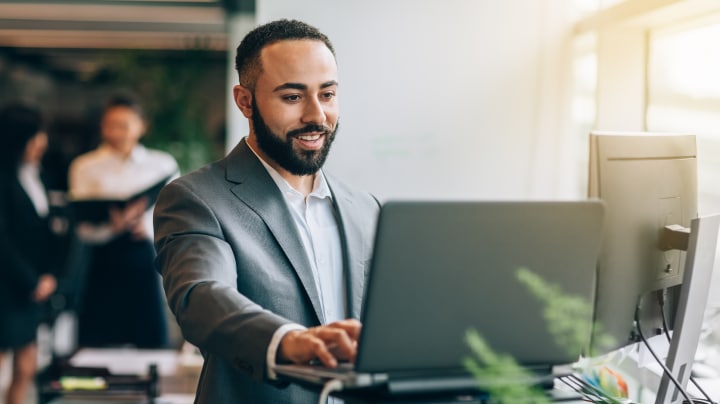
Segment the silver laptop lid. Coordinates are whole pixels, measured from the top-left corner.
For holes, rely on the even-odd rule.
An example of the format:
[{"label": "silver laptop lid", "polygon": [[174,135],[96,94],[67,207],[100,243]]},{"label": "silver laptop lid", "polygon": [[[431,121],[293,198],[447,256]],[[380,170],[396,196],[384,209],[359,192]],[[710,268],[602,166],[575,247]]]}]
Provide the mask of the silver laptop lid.
[{"label": "silver laptop lid", "polygon": [[[569,350],[553,337],[543,316],[543,305],[517,277],[517,269],[525,268],[570,295],[576,295],[592,306],[596,263],[602,235],[603,205],[600,201],[554,202],[426,202],[392,201],[384,204],[379,218],[372,265],[362,315],[363,327],[355,371],[392,373],[445,371],[462,367],[462,360],[471,353],[465,342],[466,331],[473,326],[496,352],[509,354],[522,365],[547,367],[577,360],[581,349]],[[589,312],[585,323],[589,330],[593,314]]]}]

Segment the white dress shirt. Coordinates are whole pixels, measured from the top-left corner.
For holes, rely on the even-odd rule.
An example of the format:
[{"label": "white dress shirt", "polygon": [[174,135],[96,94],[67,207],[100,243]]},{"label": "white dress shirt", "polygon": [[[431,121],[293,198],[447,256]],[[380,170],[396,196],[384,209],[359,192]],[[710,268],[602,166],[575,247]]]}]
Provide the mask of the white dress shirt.
[{"label": "white dress shirt", "polygon": [[[316,287],[319,294],[324,324],[346,319],[346,292],[343,265],[341,241],[330,190],[322,171],[316,174],[312,190],[307,197],[295,189],[273,168],[262,159],[249,144],[248,144],[279,188],[290,211],[310,262]],[[288,324],[279,328],[274,334],[267,351],[268,374],[271,379],[275,378],[274,368],[276,361],[276,353],[281,340],[288,331],[306,328],[298,324]]]},{"label": "white dress shirt", "polygon": [[31,200],[34,206],[36,211],[40,217],[46,217],[49,212],[49,204],[46,190],[40,178],[39,171],[39,166],[35,164],[23,163],[18,170],[18,179],[21,185]]},{"label": "white dress shirt", "polygon": [[311,265],[313,272],[315,284],[319,294],[325,324],[341,320],[346,317],[345,296],[342,261],[342,251],[338,227],[335,218],[331,194],[322,172],[316,174],[312,192],[306,197],[301,193],[293,188],[276,173],[271,173],[283,194],[300,235]]},{"label": "white dress shirt", "polygon": [[[96,149],[77,157],[71,164],[69,171],[69,188],[70,200],[79,199],[90,199],[111,198],[122,199],[127,198],[149,187],[165,177],[178,174],[178,164],[170,154],[157,150],[148,149],[141,145],[137,145],[127,159],[105,143]],[[85,241],[98,244],[107,242],[115,236],[108,224],[96,226],[85,226],[78,228],[78,236]],[[152,235],[152,209],[148,209],[144,214],[143,222],[148,235]]]}]

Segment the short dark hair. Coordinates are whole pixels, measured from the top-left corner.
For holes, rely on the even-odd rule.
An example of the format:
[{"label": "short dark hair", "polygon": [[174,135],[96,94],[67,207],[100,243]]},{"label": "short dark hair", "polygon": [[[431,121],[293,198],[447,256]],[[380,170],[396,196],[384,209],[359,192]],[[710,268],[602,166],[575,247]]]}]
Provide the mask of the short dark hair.
[{"label": "short dark hair", "polygon": [[3,170],[13,171],[17,169],[22,161],[28,142],[39,133],[44,130],[44,124],[42,114],[38,108],[20,103],[11,103],[0,109],[0,132],[4,146],[0,148],[0,165]]},{"label": "short dark hair", "polygon": [[118,107],[125,107],[130,109],[139,115],[143,119],[145,119],[145,112],[142,106],[135,96],[129,94],[123,93],[119,93],[112,96],[107,100],[103,109],[103,115],[113,108]]},{"label": "short dark hair", "polygon": [[260,54],[262,49],[266,46],[284,40],[300,40],[305,39],[322,41],[335,57],[335,51],[328,37],[316,28],[306,23],[296,20],[281,19],[257,27],[248,33],[237,48],[235,67],[238,73],[240,85],[253,91],[262,69]]}]

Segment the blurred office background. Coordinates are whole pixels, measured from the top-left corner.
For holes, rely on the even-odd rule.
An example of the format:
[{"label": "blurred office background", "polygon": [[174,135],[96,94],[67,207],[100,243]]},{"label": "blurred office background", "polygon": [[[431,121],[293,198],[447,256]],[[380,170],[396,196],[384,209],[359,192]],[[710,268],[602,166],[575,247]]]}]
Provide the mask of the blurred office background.
[{"label": "blurred office background", "polygon": [[[686,132],[698,135],[700,214],[720,212],[720,2],[709,0],[381,0],[350,1],[322,0],[174,0],[22,1],[0,1],[0,101],[20,98],[38,102],[52,119],[50,162],[64,179],[63,167],[73,156],[92,147],[97,140],[96,115],[105,96],[118,87],[139,93],[151,112],[147,144],[173,152],[186,172],[222,155],[247,133],[247,125],[231,101],[231,87],[237,80],[233,68],[234,49],[243,35],[257,24],[282,17],[303,19],[325,31],[334,43],[340,70],[342,125],[327,168],[353,185],[372,192],[382,200],[397,198],[472,199],[550,199],[586,196],[589,130]],[[707,313],[709,318],[720,309],[720,274],[715,275]]]}]

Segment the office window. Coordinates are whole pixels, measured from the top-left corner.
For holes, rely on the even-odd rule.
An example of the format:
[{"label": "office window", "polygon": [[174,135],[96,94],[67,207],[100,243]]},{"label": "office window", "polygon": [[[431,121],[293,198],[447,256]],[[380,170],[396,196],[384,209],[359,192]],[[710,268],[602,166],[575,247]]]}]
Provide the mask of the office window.
[{"label": "office window", "polygon": [[648,83],[647,130],[656,131],[689,132],[697,135],[698,145],[698,181],[700,212],[712,213],[720,211],[720,53],[712,51],[720,41],[720,14],[717,17],[700,25],[676,27],[651,32]]},{"label": "office window", "polygon": [[[588,167],[589,133],[595,128],[597,111],[597,76],[598,72],[597,31],[584,31],[573,36],[571,46],[572,58],[571,67],[571,100],[570,129],[575,136],[573,147],[575,158],[576,169],[578,173],[587,173]],[[572,19],[577,22],[590,18],[606,9],[610,8],[628,0],[575,0],[572,4]],[[587,175],[582,174],[577,177],[576,192],[580,195],[587,195]]]},{"label": "office window", "polygon": [[[720,212],[720,54],[713,51],[720,42],[720,15],[705,17],[697,21],[649,32],[648,94],[646,119],[648,130],[655,131],[684,132],[696,134],[698,149],[698,199],[700,215]],[[720,296],[712,291],[720,290],[720,256],[717,256],[710,294],[705,313],[704,328],[697,357],[720,370]]]},{"label": "office window", "polygon": [[[574,38],[573,45],[572,76],[573,84],[571,114],[572,131],[576,134],[577,171],[581,173],[588,172],[588,146],[589,133],[594,128],[597,107],[596,103],[597,71],[597,55],[596,48],[597,36],[593,33],[588,33]],[[587,175],[581,175],[577,184],[579,195],[587,194]]]}]

